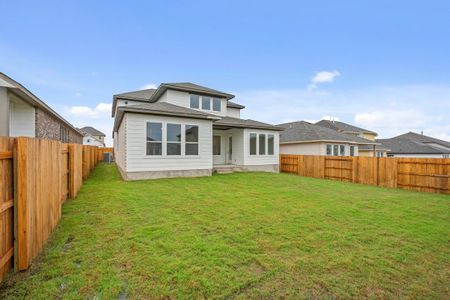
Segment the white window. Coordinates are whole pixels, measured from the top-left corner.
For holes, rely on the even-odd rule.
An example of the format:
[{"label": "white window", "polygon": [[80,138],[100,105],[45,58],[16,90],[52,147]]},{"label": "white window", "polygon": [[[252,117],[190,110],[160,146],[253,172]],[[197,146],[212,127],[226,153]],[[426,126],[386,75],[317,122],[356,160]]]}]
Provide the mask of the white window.
[{"label": "white window", "polygon": [[221,155],[221,136],[213,136],[213,155]]},{"label": "white window", "polygon": [[190,97],[190,107],[192,108],[199,109],[199,97],[200,96],[191,94]]},{"label": "white window", "polygon": [[250,155],[256,155],[257,151],[257,134],[255,133],[250,133],[249,146],[250,151]]},{"label": "white window", "polygon": [[339,145],[333,145],[333,156],[338,156],[339,154],[338,155]]},{"label": "white window", "polygon": [[185,128],[185,154],[188,155],[198,155],[198,136],[199,130],[198,126],[194,125],[186,125]]},{"label": "white window", "polygon": [[181,155],[181,125],[179,124],[172,124],[168,123],[167,126],[167,155]]},{"label": "white window", "polygon": [[214,98],[213,101],[213,111],[219,111],[220,113],[221,109],[221,100],[217,98]]},{"label": "white window", "polygon": [[157,123],[149,122],[147,123],[146,142],[146,154],[149,155],[162,155],[162,123]]},{"label": "white window", "polygon": [[202,96],[202,109],[205,110],[211,110],[211,98],[209,97]]},{"label": "white window", "polygon": [[377,151],[376,154],[377,157],[383,157],[383,152],[381,151]]},{"label": "white window", "polygon": [[331,156],[332,154],[332,146],[331,144],[327,144],[326,147],[326,154],[327,156]]},{"label": "white window", "polygon": [[339,149],[339,155],[341,156],[345,156],[345,145],[339,145],[339,147],[340,151]]},{"label": "white window", "polygon": [[350,146],[350,156],[355,156],[355,146]]},{"label": "white window", "polygon": [[259,155],[265,155],[266,153],[266,135],[264,134],[259,134]]},{"label": "white window", "polygon": [[268,155],[273,155],[274,153],[274,136],[273,134],[269,134],[268,137]]},{"label": "white window", "polygon": [[450,154],[443,154],[443,158],[450,158]]}]

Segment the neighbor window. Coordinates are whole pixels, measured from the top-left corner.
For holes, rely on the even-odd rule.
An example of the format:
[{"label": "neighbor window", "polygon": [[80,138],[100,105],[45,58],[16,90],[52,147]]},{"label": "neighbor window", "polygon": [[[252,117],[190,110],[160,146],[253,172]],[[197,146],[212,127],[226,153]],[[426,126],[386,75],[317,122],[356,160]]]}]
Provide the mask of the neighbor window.
[{"label": "neighbor window", "polygon": [[257,149],[257,137],[256,133],[250,133],[250,141],[249,139],[250,147],[250,155],[256,155]]},{"label": "neighbor window", "polygon": [[350,156],[355,156],[355,146],[350,146]]},{"label": "neighbor window", "polygon": [[265,155],[266,153],[266,141],[265,134],[259,134],[259,155]]},{"label": "neighbor window", "polygon": [[337,145],[333,145],[333,156],[338,156],[338,154],[339,146]]},{"label": "neighbor window", "polygon": [[186,125],[185,128],[185,154],[188,155],[198,155],[198,131],[199,127],[195,125]]},{"label": "neighbor window", "polygon": [[450,154],[443,154],[443,158],[450,158]]},{"label": "neighbor window", "polygon": [[190,97],[190,107],[192,108],[199,109],[199,97],[200,96],[191,94]]},{"label": "neighbor window", "polygon": [[215,98],[213,100],[213,110],[216,111],[221,111],[221,101],[222,100]]},{"label": "neighbor window", "polygon": [[167,124],[167,155],[181,155],[181,125],[179,124]]},{"label": "neighbor window", "polygon": [[205,110],[211,110],[211,98],[202,96],[202,109]]},{"label": "neighbor window", "polygon": [[326,155],[331,156],[332,154],[332,146],[331,144],[327,144],[326,147]]},{"label": "neighbor window", "polygon": [[341,156],[345,156],[345,145],[339,145],[340,152],[339,155]]},{"label": "neighbor window", "polygon": [[148,122],[147,124],[146,147],[146,154],[149,155],[162,155],[162,125],[163,124],[159,123]]},{"label": "neighbor window", "polygon": [[221,136],[213,136],[213,155],[220,155],[221,153]]},{"label": "neighbor window", "polygon": [[268,155],[273,155],[274,153],[274,135],[270,134],[269,136],[268,134]]}]

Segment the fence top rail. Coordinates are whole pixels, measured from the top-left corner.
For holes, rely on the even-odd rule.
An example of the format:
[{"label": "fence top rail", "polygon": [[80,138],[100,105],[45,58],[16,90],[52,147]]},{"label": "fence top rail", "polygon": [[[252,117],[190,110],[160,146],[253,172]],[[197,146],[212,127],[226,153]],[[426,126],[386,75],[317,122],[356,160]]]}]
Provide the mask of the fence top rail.
[{"label": "fence top rail", "polygon": [[11,151],[2,151],[4,152],[0,152],[0,160],[5,159],[12,159],[13,157],[13,152]]}]

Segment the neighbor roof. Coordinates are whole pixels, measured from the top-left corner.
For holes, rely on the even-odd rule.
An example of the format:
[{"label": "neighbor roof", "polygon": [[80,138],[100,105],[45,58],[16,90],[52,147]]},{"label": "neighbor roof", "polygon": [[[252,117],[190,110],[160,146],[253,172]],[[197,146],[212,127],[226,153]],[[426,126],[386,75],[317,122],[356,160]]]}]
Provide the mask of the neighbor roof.
[{"label": "neighbor roof", "polygon": [[265,123],[249,119],[242,119],[230,117],[223,117],[219,120],[214,122],[214,125],[219,127],[228,128],[237,128],[235,127],[242,128],[263,129],[280,131],[284,130],[284,128],[279,126],[275,126],[270,124]]},{"label": "neighbor roof", "polygon": [[95,136],[106,136],[105,134],[98,130],[92,127],[88,126],[84,127],[79,129],[81,132],[89,134]]},{"label": "neighbor roof", "polygon": [[376,132],[361,128],[353,125],[338,121],[322,120],[314,124],[321,126],[332,129],[337,131],[344,132],[365,133],[367,133],[377,135],[377,133]]},{"label": "neighbor roof", "polygon": [[[381,143],[384,146],[390,149],[389,153],[396,154],[450,154],[450,142],[445,141],[431,137],[419,134],[412,132],[408,132],[408,133],[395,137],[388,139],[378,139],[377,141]],[[440,145],[438,146],[432,144],[434,144]]]},{"label": "neighbor roof", "polygon": [[377,143],[366,139],[351,135],[341,133],[335,130],[318,125],[303,121],[297,121],[288,123],[280,124],[285,130],[281,133],[280,138],[280,143],[310,142],[316,142],[320,141],[327,142],[345,142],[355,144],[363,144],[372,145]]},{"label": "neighbor roof", "polygon": [[2,86],[10,89],[12,93],[17,95],[31,105],[39,108],[47,112],[57,119],[71,128],[82,137],[82,133],[70,123],[61,116],[44,102],[26,88],[21,84],[11,78],[3,73],[0,72],[0,86]]}]

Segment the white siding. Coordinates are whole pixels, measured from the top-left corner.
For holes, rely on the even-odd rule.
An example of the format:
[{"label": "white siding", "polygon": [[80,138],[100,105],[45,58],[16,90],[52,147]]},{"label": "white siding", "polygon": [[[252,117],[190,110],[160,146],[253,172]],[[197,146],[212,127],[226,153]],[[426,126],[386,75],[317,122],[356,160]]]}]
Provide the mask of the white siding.
[{"label": "white siding", "polygon": [[126,133],[127,121],[127,114],[125,114],[123,118],[122,122],[118,130],[119,131],[115,133],[114,142],[114,148],[116,152],[115,155],[115,160],[118,166],[124,171],[126,170],[126,154],[127,148],[126,150],[127,140],[126,142],[127,137]]},{"label": "white siding", "polygon": [[325,150],[324,145],[323,143],[299,143],[295,144],[280,144],[280,153],[283,154],[304,155],[324,155],[326,154]]},{"label": "white siding", "polygon": [[[190,108],[190,93],[181,91],[171,90],[167,90],[158,100],[158,102],[165,102],[184,107]],[[223,98],[221,101],[221,111],[219,112],[212,110],[213,106],[211,99],[211,110],[195,109],[196,110],[201,111],[221,116],[227,116],[227,100]],[[200,100],[200,109],[201,107],[201,98]],[[212,99],[215,97],[211,97],[207,96]]]},{"label": "white siding", "polygon": [[[315,143],[307,143],[285,144],[280,144],[280,154],[307,155],[327,155],[326,150],[326,144],[333,145],[344,145],[345,149],[345,156],[350,156],[350,144],[336,143],[313,142]],[[358,145],[351,145],[355,147],[354,151],[354,156],[358,156]]]},{"label": "white siding", "polygon": [[83,137],[83,145],[89,145],[101,147],[104,147],[104,145],[103,143],[92,136],[90,135],[88,135]]},{"label": "white siding", "polygon": [[8,136],[9,134],[9,116],[10,112],[9,105],[9,101],[7,91],[8,90],[4,87],[0,87],[0,136]]},{"label": "white siding", "polygon": [[[135,114],[127,113],[127,119],[126,136],[127,140],[126,149],[126,172],[156,171],[185,170],[212,169],[212,121],[206,120],[193,119],[173,117],[168,117],[140,114]],[[195,125],[199,125],[199,156],[166,156],[166,138],[165,130],[167,123]],[[146,122],[159,122],[163,123],[163,129],[162,156],[146,156]],[[184,140],[184,132],[182,132],[182,140]]]},{"label": "white siding", "polygon": [[12,94],[10,94],[10,122],[9,126],[10,130],[10,136],[14,137],[19,136],[35,137],[35,108]]},{"label": "white siding", "polygon": [[227,110],[227,116],[230,117],[236,118],[240,118],[240,109],[234,108],[232,108],[228,107]]},{"label": "white siding", "polygon": [[[245,129],[244,132],[244,148],[243,146],[244,152],[244,165],[260,165],[279,164],[279,132],[277,131],[260,130],[252,129]],[[259,155],[259,140],[257,140],[257,155],[250,155],[249,138],[250,133],[263,134],[274,134],[274,155]],[[266,152],[267,150],[267,139],[266,137]]]}]

